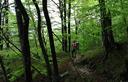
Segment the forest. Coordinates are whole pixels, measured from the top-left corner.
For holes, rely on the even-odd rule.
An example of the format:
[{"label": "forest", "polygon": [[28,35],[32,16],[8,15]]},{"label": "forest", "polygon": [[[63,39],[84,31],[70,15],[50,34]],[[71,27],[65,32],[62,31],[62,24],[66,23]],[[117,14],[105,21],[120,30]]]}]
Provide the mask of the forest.
[{"label": "forest", "polygon": [[0,82],[128,82],[128,0],[0,0]]}]

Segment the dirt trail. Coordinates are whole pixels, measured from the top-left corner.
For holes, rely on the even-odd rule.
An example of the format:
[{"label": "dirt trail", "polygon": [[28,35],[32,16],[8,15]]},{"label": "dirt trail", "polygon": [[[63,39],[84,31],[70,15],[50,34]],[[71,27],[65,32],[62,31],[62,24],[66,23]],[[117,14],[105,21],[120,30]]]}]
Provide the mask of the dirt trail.
[{"label": "dirt trail", "polygon": [[[71,59],[71,61],[70,61],[68,66],[71,66],[67,68],[69,69],[67,69],[68,73],[69,73],[67,77],[66,77],[64,82],[104,82],[105,79],[104,79],[99,75],[95,73],[96,72],[91,69],[87,67],[89,66],[86,65],[86,63],[82,65],[80,65],[81,62],[86,60],[86,58],[81,56],[82,55],[79,55],[75,58]],[[91,77],[95,77],[92,79],[95,81],[88,81],[87,79]]]}]

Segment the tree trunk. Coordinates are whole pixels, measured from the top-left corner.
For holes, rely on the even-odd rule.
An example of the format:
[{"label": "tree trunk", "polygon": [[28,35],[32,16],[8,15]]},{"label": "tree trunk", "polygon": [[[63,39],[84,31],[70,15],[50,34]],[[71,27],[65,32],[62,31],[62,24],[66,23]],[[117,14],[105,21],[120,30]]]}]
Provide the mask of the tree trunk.
[{"label": "tree trunk", "polygon": [[38,32],[38,38],[40,46],[41,49],[44,57],[47,69],[47,72],[50,80],[52,81],[52,77],[50,76],[52,76],[52,72],[51,67],[49,61],[48,55],[46,51],[43,39],[41,35],[41,16],[39,7],[36,0],[33,0],[33,2],[36,8],[38,16],[38,28],[37,26],[38,30],[37,28]]},{"label": "tree trunk", "polygon": [[50,46],[52,55],[53,66],[54,74],[53,82],[59,82],[59,77],[58,66],[57,61],[55,48],[53,36],[52,32],[51,23],[48,11],[47,6],[47,0],[43,0],[43,8],[44,14],[46,21],[48,32],[50,42]]},{"label": "tree trunk", "polygon": [[64,51],[67,52],[67,41],[68,43],[67,38],[67,25],[66,21],[67,23],[66,19],[67,13],[66,9],[67,7],[66,6],[67,0],[64,0],[64,9],[63,7],[64,11],[64,20],[63,20],[64,22],[64,26],[63,30],[64,34],[63,35],[63,39],[62,44],[63,42]]},{"label": "tree trunk", "polygon": [[105,47],[106,55],[108,55],[108,54],[115,46],[115,44],[112,30],[112,25],[111,14],[109,10],[108,11],[107,13],[105,5],[105,0],[99,0],[100,9],[101,19],[102,34],[102,38],[104,47]]},{"label": "tree trunk", "polygon": [[28,37],[28,33],[29,21],[29,17],[21,1],[22,0],[15,0],[16,8],[15,6],[16,11],[16,15],[18,27],[19,34],[20,40],[21,49],[24,61],[25,73],[25,82],[32,82],[32,78],[31,65],[31,60],[30,49]]},{"label": "tree trunk", "polygon": [[[3,24],[1,24],[2,18],[2,7],[1,9],[2,5],[0,0],[0,34],[2,37],[2,29],[1,25]],[[1,51],[3,47],[2,46],[2,38],[0,36],[0,49]]]},{"label": "tree trunk", "polygon": [[107,28],[108,30],[107,29],[108,33],[108,38],[110,46],[110,50],[111,49],[115,47],[115,43],[112,29],[112,19],[110,10],[109,9],[106,17],[106,21],[108,21],[108,22],[107,26],[108,24]]},{"label": "tree trunk", "polygon": [[65,52],[66,51],[65,46],[65,35],[64,26],[65,28],[64,17],[65,17],[64,14],[64,7],[65,9],[64,5],[64,1],[60,0],[59,1],[59,8],[61,21],[62,32],[61,30],[62,34],[62,50]]},{"label": "tree trunk", "polygon": [[78,26],[79,24],[76,17],[74,15],[75,27],[75,33],[77,36],[78,32]]},{"label": "tree trunk", "polygon": [[71,48],[71,32],[70,27],[71,29],[70,24],[71,19],[70,21],[71,18],[71,0],[69,0],[68,7],[69,5],[68,12],[68,47],[69,45],[68,50],[70,53],[71,49],[70,51]]},{"label": "tree trunk", "polygon": [[[0,35],[2,36],[3,31],[2,24],[2,1],[0,1]],[[0,39],[0,50],[4,49],[3,48],[3,41],[1,37]]]},{"label": "tree trunk", "polygon": [[[6,36],[9,40],[9,35],[8,22],[8,10],[9,12],[8,7],[9,3],[8,0],[5,0],[5,11],[6,9],[5,14],[5,22],[7,35]],[[9,48],[9,43],[7,41],[6,46],[8,50]]]}]

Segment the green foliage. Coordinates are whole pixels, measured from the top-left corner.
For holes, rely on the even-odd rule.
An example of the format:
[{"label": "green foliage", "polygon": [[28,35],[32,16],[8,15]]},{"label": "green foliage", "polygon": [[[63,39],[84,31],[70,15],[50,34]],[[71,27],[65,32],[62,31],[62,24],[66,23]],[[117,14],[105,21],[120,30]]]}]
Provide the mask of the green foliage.
[{"label": "green foliage", "polygon": [[23,76],[24,72],[22,68],[18,68],[20,69],[16,69],[15,71],[12,71],[10,75],[11,75],[11,78],[9,80],[12,82],[16,81],[16,80],[22,76]]},{"label": "green foliage", "polygon": [[[102,31],[100,19],[100,12],[99,7],[98,0],[72,0],[72,7],[71,26],[71,34],[69,35],[64,34],[64,36],[71,36],[72,41],[76,40],[79,42],[80,46],[80,50],[79,52],[83,54],[85,57],[90,58],[94,58],[98,56],[98,55],[102,55],[104,50],[103,51],[102,36]],[[111,11],[112,17],[112,28],[114,36],[114,38],[116,42],[126,42],[128,39],[128,34],[127,30],[128,26],[127,20],[128,22],[128,15],[127,17],[128,11],[128,0],[106,0],[106,9]],[[29,32],[29,37],[30,47],[32,55],[32,63],[41,73],[46,75],[46,68],[42,53],[38,42],[37,31],[37,17],[35,7],[33,7],[33,5],[32,1],[26,0],[23,1],[23,2],[30,17]],[[0,51],[0,55],[3,57],[6,68],[11,82],[15,81],[17,78],[21,78],[24,72],[23,67],[22,57],[21,53],[10,44],[11,45],[10,47],[16,51],[15,53],[12,49],[7,49],[4,47],[6,47],[5,43],[3,40],[4,48],[4,50]],[[5,13],[9,13],[8,15],[9,23],[6,25],[0,25],[3,29],[3,35],[6,35],[7,31],[6,29],[8,26],[9,34],[9,40],[20,49],[20,45],[18,31],[15,13],[14,14],[14,10],[11,10]],[[61,29],[60,24],[53,26],[53,30],[56,35],[57,36],[54,36],[55,45],[57,53],[57,57],[59,57],[64,58],[62,57],[68,54],[63,52],[62,51],[62,42],[61,44],[62,38]],[[46,25],[44,21],[44,19],[42,22],[42,35],[44,36],[46,44],[45,45],[47,52],[49,56],[50,60],[52,60],[51,55],[49,40],[47,33]],[[113,62],[113,63],[108,65],[116,64],[111,68],[118,68],[113,72],[111,73],[115,74],[115,76],[122,72],[123,71],[119,69],[123,69],[124,64],[121,63],[125,63],[123,62],[119,62],[115,59],[111,59],[106,62],[108,63]],[[97,71],[101,72],[105,69],[102,70],[102,67],[108,68],[108,66],[100,65],[97,66]],[[75,30],[76,25],[74,23],[74,19],[75,17],[78,23],[77,25],[78,27],[78,34],[75,33],[76,28]],[[40,3],[42,2],[39,0],[37,0],[38,5],[39,4],[41,10],[42,5]],[[39,74],[36,72],[34,72],[33,77],[37,77],[35,76]],[[116,67],[117,64],[123,64],[119,67]],[[55,21],[60,22],[59,18],[56,18],[59,19]],[[114,57],[110,57],[112,58],[116,58],[115,55]],[[42,14],[42,18],[43,20],[44,18]],[[2,11],[5,12],[5,9]],[[123,61],[122,59],[119,60]],[[52,13],[49,14],[52,15]],[[53,19],[52,16],[51,19]],[[61,59],[58,60],[61,61]]]},{"label": "green foliage", "polygon": [[[78,39],[78,42],[79,40],[81,46],[80,47],[82,51],[85,51],[90,49],[94,47],[101,46],[102,46],[102,34],[101,36],[102,31],[101,29],[102,29],[100,25],[100,16],[99,5],[97,0],[83,0],[77,5],[81,5],[80,8],[79,8],[74,11],[77,11],[77,17],[76,17],[80,22],[78,31],[78,35],[77,37],[74,33],[73,35],[73,39]],[[109,9],[112,14],[112,28],[114,36],[115,41],[118,42],[122,42],[123,40],[123,42],[127,41],[127,28],[128,24],[126,22],[125,24],[124,18],[125,18],[127,22],[127,13],[128,15],[127,11],[126,13],[128,5],[127,2],[127,0],[117,0],[118,1],[112,0],[114,1],[109,0],[107,1],[106,2],[106,7],[107,11]],[[122,3],[120,2],[122,1]]]},{"label": "green foliage", "polygon": [[98,49],[98,47],[90,50],[89,50],[85,53],[82,54],[87,58],[92,59],[98,57],[96,56],[100,56],[104,54],[104,49],[99,47]]}]

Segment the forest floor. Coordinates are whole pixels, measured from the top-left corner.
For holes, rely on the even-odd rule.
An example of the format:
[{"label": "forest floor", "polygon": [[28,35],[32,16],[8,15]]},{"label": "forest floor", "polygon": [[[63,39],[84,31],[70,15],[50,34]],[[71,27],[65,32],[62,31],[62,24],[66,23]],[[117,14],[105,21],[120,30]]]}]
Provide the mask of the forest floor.
[{"label": "forest floor", "polygon": [[[104,50],[101,48],[96,48],[92,50],[90,50],[85,53],[78,53],[76,57],[77,58],[72,58],[68,55],[65,54],[61,55],[59,53],[58,60],[59,68],[59,72],[61,76],[62,77],[61,82],[126,82],[127,80],[127,76],[126,76],[128,72],[127,73],[128,66],[127,60],[128,62],[128,45],[124,44],[120,44],[119,48],[114,50],[110,53],[109,52],[108,57],[106,61],[103,61],[104,55]],[[23,70],[21,69],[22,67],[23,69],[21,60],[13,60],[11,65],[12,69],[15,69],[14,72],[12,70],[11,74],[18,75],[19,75],[19,80],[17,77],[15,82],[24,82],[23,79]],[[35,74],[33,70],[34,75],[36,75],[33,82],[48,82],[48,80],[45,74],[43,75]],[[36,64],[34,65],[37,66],[39,70],[42,70],[42,74],[43,73],[47,72],[46,71],[41,69],[46,69],[41,67],[45,67],[45,65],[43,66],[38,62],[40,61],[35,61],[37,62],[32,62]],[[15,79],[15,77],[12,77],[12,79]],[[0,80],[0,82],[4,82],[2,81]]]},{"label": "forest floor", "polygon": [[68,73],[68,75],[64,78],[62,82],[124,82],[128,81],[127,78],[127,73],[128,73],[127,71],[128,67],[127,69],[128,52],[128,45],[124,44],[120,44],[118,48],[114,50],[110,53],[108,55],[107,61],[106,59],[105,61],[103,60],[104,56],[104,51],[101,49],[97,49],[91,50],[83,54],[78,54],[76,58],[73,59],[69,58],[69,60],[65,60],[65,62],[63,62],[67,65],[64,67],[64,65],[60,65],[62,66],[61,69],[66,68]]}]

